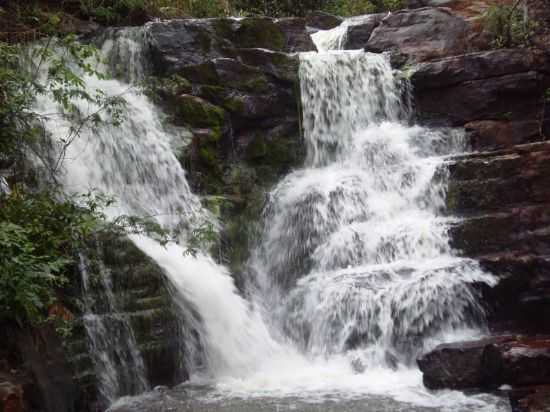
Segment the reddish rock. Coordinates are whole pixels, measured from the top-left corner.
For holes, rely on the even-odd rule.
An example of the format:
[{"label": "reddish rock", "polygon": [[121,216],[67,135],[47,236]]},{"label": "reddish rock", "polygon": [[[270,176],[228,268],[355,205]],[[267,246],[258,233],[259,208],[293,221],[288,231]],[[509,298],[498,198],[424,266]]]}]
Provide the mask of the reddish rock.
[{"label": "reddish rock", "polygon": [[540,121],[533,119],[524,121],[490,120],[483,120],[470,122],[464,125],[466,131],[470,133],[470,141],[473,150],[483,150],[499,148],[508,148],[513,146],[538,140],[541,134]]},{"label": "reddish rock", "polygon": [[518,389],[511,391],[509,395],[512,407],[514,412],[550,412],[550,385],[539,385]]},{"label": "reddish rock", "polygon": [[463,389],[469,388],[488,389],[498,387],[505,384],[515,386],[541,384],[550,383],[550,337],[535,337],[513,336],[505,336],[493,337],[476,341],[441,345],[418,359],[418,365],[424,374],[423,379],[426,386],[432,389],[446,388]]},{"label": "reddish rock", "polygon": [[487,377],[488,381],[497,384],[507,384],[515,386],[536,385],[550,383],[550,337],[520,338],[509,341],[496,341],[489,344],[484,349],[482,364],[484,368],[491,372],[491,376]]},{"label": "reddish rock", "polygon": [[15,385],[8,381],[0,381],[0,410],[3,412],[22,412],[25,410],[23,400],[23,388],[19,385]]}]

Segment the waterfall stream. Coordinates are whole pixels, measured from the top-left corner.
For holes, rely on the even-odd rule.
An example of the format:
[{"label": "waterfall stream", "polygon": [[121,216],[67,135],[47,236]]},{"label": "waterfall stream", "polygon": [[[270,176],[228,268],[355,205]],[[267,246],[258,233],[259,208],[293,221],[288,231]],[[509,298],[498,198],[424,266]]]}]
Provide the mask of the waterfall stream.
[{"label": "waterfall stream", "polygon": [[[252,275],[247,288],[251,299],[244,299],[237,291],[229,271],[203,252],[194,257],[186,253],[185,229],[180,241],[163,246],[143,234],[130,236],[134,243],[161,266],[181,297],[199,313],[206,369],[192,370],[191,385],[207,383],[212,390],[206,398],[237,398],[288,397],[323,400],[382,397],[433,408],[457,406],[457,410],[493,410],[491,402],[448,390],[435,395],[422,388],[421,373],[413,363],[416,356],[439,342],[482,334],[484,315],[471,284],[495,282],[493,277],[483,272],[475,261],[459,257],[449,245],[448,230],[451,218],[445,215],[446,156],[466,150],[462,131],[450,129],[429,129],[409,124],[409,106],[402,103],[407,92],[385,56],[359,52],[326,52],[301,54],[300,75],[307,160],[303,168],[288,175],[271,191],[264,215],[263,231],[247,267]],[[122,214],[152,216],[167,229],[186,228],[212,218],[191,191],[175,151],[189,139],[188,131],[167,126],[159,109],[131,83],[143,78],[144,29],[124,29],[105,34],[102,50],[116,75],[124,67],[123,80],[102,80],[85,75],[87,87],[102,90],[108,95],[123,95],[128,103],[126,118],[119,127],[104,125],[85,131],[68,149],[62,180],[68,193],[97,189],[116,198],[117,203],[107,211],[112,219]],[[54,140],[64,138],[70,125],[64,118],[49,117],[45,124]],[[43,114],[55,112],[55,102],[40,97],[36,107]],[[108,395],[110,400],[136,392],[116,390]],[[85,114],[97,109],[82,102],[79,109]],[[95,352],[109,368],[110,357]],[[109,383],[110,376],[99,377]]]}]

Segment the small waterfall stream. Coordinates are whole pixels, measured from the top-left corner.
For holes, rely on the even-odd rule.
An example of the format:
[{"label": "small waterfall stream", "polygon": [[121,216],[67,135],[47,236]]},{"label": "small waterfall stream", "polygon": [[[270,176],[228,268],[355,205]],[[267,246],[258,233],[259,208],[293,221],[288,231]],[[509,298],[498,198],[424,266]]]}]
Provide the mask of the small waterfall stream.
[{"label": "small waterfall stream", "polygon": [[[152,216],[164,227],[181,233],[180,240],[164,247],[148,236],[131,235],[133,242],[164,269],[183,305],[192,305],[202,321],[194,327],[200,332],[207,369],[192,370],[191,384],[210,384],[208,399],[300,398],[314,401],[382,397],[434,408],[462,405],[455,410],[479,410],[492,404],[452,391],[439,396],[424,390],[420,373],[414,364],[415,356],[444,339],[470,336],[483,330],[483,313],[471,284],[478,282],[493,283],[494,279],[483,272],[475,261],[461,258],[450,248],[447,232],[450,219],[444,215],[446,181],[445,156],[465,150],[462,132],[449,129],[435,130],[409,125],[401,84],[384,56],[357,52],[326,52],[301,55],[300,75],[304,113],[303,123],[308,154],[305,166],[284,178],[272,191],[264,215],[264,228],[248,266],[254,275],[248,286],[249,300],[239,295],[228,270],[203,252],[195,256],[185,254],[186,230],[212,218],[190,189],[175,152],[190,137],[187,131],[169,127],[153,103],[132,85],[144,77],[144,29],[122,29],[104,34],[102,53],[109,59],[110,69],[124,80],[103,80],[85,76],[86,85],[110,95],[125,95],[128,114],[120,127],[102,125],[86,131],[68,150],[62,179],[67,192],[85,192],[92,188],[116,197],[117,203],[107,211],[112,219],[122,214]],[[54,140],[63,138],[71,124],[62,118],[50,117],[45,123]],[[54,102],[40,97],[36,107],[43,114],[56,112]],[[108,386],[113,374],[108,374],[110,358],[103,355],[100,376]],[[105,395],[111,400],[137,391],[118,388]],[[81,102],[83,114],[98,109]],[[138,365],[139,353],[133,352]]]}]

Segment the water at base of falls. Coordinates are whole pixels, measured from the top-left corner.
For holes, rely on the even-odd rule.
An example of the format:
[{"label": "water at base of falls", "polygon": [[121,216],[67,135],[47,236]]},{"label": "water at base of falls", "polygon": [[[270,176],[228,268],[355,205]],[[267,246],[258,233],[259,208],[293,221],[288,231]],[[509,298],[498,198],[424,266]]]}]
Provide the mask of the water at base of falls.
[{"label": "water at base of falls", "polygon": [[[287,176],[273,190],[265,214],[267,223],[249,266],[255,276],[249,285],[250,301],[239,295],[228,270],[201,252],[196,257],[185,254],[185,237],[164,247],[148,236],[131,236],[135,244],[163,268],[185,305],[190,304],[202,320],[197,326],[204,348],[205,367],[191,369],[191,381],[173,391],[153,391],[138,397],[121,399],[112,407],[135,411],[211,411],[312,410],[357,411],[507,410],[496,397],[474,397],[451,391],[430,392],[423,388],[421,374],[412,364],[416,355],[439,342],[475,336],[482,331],[483,313],[469,285],[473,282],[494,282],[472,261],[457,257],[450,248],[447,235],[448,219],[442,214],[445,186],[444,155],[464,150],[460,133],[451,130],[437,131],[408,125],[401,88],[384,57],[356,52],[303,55],[300,70],[308,160],[304,168]],[[172,230],[210,217],[187,185],[185,173],[173,152],[174,142],[185,137],[185,131],[166,129],[154,104],[123,81],[84,77],[87,85],[113,96],[123,93],[128,103],[128,116],[120,127],[102,126],[86,131],[68,150],[63,181],[69,193],[95,188],[118,199],[118,203],[108,211],[111,217],[128,214],[155,216],[159,223]],[[102,52],[117,64],[138,64],[143,40],[139,30],[129,28],[107,37]],[[64,119],[51,118],[45,123],[53,138],[62,139],[69,126]],[[56,112],[53,102],[43,98],[36,103],[42,113]],[[134,66],[129,82],[144,71]],[[96,109],[83,103],[80,108],[84,114]],[[119,392],[109,396],[115,398],[129,393]]]}]

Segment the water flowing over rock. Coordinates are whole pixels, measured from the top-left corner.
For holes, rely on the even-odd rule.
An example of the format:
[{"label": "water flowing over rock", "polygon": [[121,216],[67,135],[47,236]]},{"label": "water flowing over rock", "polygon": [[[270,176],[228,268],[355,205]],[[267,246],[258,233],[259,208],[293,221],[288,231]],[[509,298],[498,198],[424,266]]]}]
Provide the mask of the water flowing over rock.
[{"label": "water flowing over rock", "polygon": [[[548,382],[547,370],[533,367],[548,362],[547,338],[497,338],[459,345],[445,342],[476,338],[490,331],[550,331],[548,296],[548,143],[515,145],[536,141],[548,125],[547,106],[541,99],[549,74],[547,59],[535,50],[504,50],[468,53],[470,40],[483,49],[483,42],[472,22],[444,7],[421,8],[342,20],[321,14],[300,18],[274,19],[261,17],[154,21],[142,28],[106,30],[98,42],[117,81],[84,77],[88,86],[128,98],[128,115],[118,129],[107,124],[86,132],[69,148],[62,180],[67,193],[95,188],[115,196],[118,202],[107,211],[110,218],[128,214],[150,216],[178,239],[164,247],[151,237],[136,235],[118,243],[99,238],[81,258],[86,311],[70,351],[76,381],[91,403],[98,382],[104,406],[118,397],[188,380],[213,392],[215,399],[309,398],[383,398],[382,405],[404,402],[423,408],[470,410],[499,410],[496,400],[447,392],[441,396],[426,392],[414,360],[418,357],[427,388],[493,388],[503,384],[536,385]],[[186,402],[163,387],[136,398],[117,401],[112,410],[177,408]],[[202,249],[194,256],[185,251],[192,232],[206,223],[222,233],[217,260],[230,263],[227,269]],[[70,126],[64,119],[49,118],[45,123],[55,142]],[[43,114],[54,112],[53,102],[39,99],[36,105]],[[146,77],[152,84],[145,96],[134,87]],[[536,399],[543,391],[531,389],[516,399]],[[392,66],[418,62],[399,75]],[[478,154],[462,154],[470,148],[500,150]],[[59,375],[72,386],[70,371]]]},{"label": "water flowing over rock", "polygon": [[470,285],[475,282],[493,283],[492,277],[485,274],[474,261],[456,257],[448,243],[446,219],[441,215],[446,185],[446,176],[442,155],[463,150],[461,132],[448,129],[427,129],[407,126],[407,107],[402,105],[404,92],[384,56],[359,52],[303,54],[300,68],[303,108],[303,124],[308,153],[305,168],[289,175],[272,191],[266,212],[264,233],[254,263],[268,307],[283,304],[277,312],[278,319],[284,330],[308,352],[323,354],[341,353],[351,349],[357,350],[366,367],[410,363],[432,337],[462,328],[482,324],[483,312]]}]

